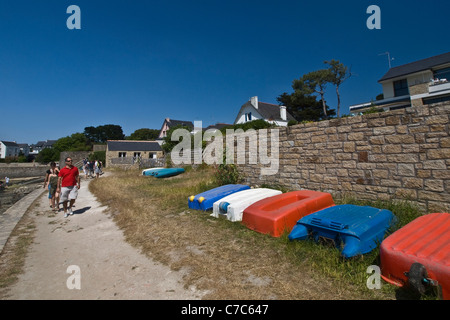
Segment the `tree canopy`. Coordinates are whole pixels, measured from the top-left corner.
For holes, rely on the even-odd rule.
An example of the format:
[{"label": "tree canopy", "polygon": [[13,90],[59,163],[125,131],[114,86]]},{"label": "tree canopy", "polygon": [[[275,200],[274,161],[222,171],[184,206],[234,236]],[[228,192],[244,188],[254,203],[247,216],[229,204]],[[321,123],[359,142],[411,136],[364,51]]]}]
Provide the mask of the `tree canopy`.
[{"label": "tree canopy", "polygon": [[98,143],[104,143],[108,140],[122,140],[126,138],[120,125],[107,124],[109,125],[103,125],[95,127],[91,126],[84,129],[84,134],[91,142]]},{"label": "tree canopy", "polygon": [[352,76],[352,74],[349,68],[337,60],[332,59],[332,60],[323,62],[329,65],[328,71],[329,73],[329,81],[335,86],[337,99],[337,117],[340,118],[340,94],[339,89],[343,82]]},{"label": "tree canopy", "polygon": [[92,146],[90,142],[84,134],[80,133],[75,133],[70,136],[64,137],[59,139],[54,143],[53,148],[56,150],[60,152],[67,151],[88,151],[92,149]]},{"label": "tree canopy", "polygon": [[[277,101],[282,105],[286,106],[287,110],[298,122],[307,121],[318,121],[322,120],[326,118],[323,109],[322,104],[318,101],[317,101],[315,96],[310,95],[306,95],[297,91],[290,94],[286,93],[286,92],[277,97]],[[326,106],[327,113],[330,117],[335,115],[335,111]]]},{"label": "tree canopy", "polygon": [[[83,133],[75,133],[69,136],[63,137],[55,141],[52,148],[47,148],[41,151],[36,157],[36,161],[43,163],[46,163],[52,161],[59,161],[60,153],[64,151],[91,151],[93,143],[104,143],[108,140],[121,140],[125,139],[121,126],[109,124],[96,127],[91,126],[85,128]],[[149,128],[144,130],[150,130]],[[138,129],[135,133],[139,131]]]},{"label": "tree canopy", "polygon": [[303,76],[299,79],[294,80],[292,86],[297,93],[301,95],[307,95],[318,94],[319,97],[322,104],[323,113],[325,118],[328,118],[327,105],[326,106],[325,96],[327,84],[331,81],[331,76],[330,72],[326,69],[320,69],[322,70],[313,71]]},{"label": "tree canopy", "polygon": [[[341,104],[339,88],[351,75],[349,68],[337,60],[333,60],[323,62],[330,67],[310,72],[293,81],[292,86],[295,94],[289,95],[285,93],[278,97],[278,101],[282,103],[286,103],[289,112],[299,121],[309,119],[299,119],[293,114],[298,114],[298,117],[306,115],[316,118],[313,120],[326,119],[337,114],[331,109],[327,105],[325,98],[327,87],[330,84],[335,86],[337,100],[337,104],[336,108],[338,117],[340,117],[340,104]],[[316,102],[310,99],[315,96],[320,99],[322,109],[322,113],[319,115]],[[311,104],[309,108],[304,105]]]},{"label": "tree canopy", "polygon": [[39,152],[40,153],[36,156],[35,160],[40,163],[48,163],[52,161],[59,161],[60,153],[59,151],[53,148],[46,148]]},{"label": "tree canopy", "polygon": [[160,130],[154,129],[143,128],[135,131],[129,136],[128,135],[127,140],[143,140],[150,141],[154,140],[159,136]]}]

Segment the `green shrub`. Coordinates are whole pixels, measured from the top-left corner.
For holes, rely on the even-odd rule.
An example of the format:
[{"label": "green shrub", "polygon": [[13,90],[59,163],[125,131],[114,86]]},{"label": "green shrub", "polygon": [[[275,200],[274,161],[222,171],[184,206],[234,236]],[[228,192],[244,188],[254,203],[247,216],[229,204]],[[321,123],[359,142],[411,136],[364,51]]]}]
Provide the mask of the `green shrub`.
[{"label": "green shrub", "polygon": [[231,184],[235,184],[239,183],[242,179],[241,175],[238,170],[235,164],[222,164],[220,165],[219,165],[216,171],[214,176],[217,184],[222,185]]}]

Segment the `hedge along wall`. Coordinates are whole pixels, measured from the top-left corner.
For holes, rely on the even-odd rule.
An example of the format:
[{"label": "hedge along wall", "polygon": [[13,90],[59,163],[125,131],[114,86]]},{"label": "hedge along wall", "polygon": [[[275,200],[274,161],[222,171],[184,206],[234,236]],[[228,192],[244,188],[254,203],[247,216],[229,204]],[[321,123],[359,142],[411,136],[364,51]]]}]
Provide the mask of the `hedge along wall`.
[{"label": "hedge along wall", "polygon": [[424,212],[450,212],[450,148],[449,125],[450,103],[446,102],[428,106],[416,107],[393,111],[304,124],[279,129],[279,171],[274,175],[260,175],[261,164],[253,164],[238,165],[239,171],[243,174],[245,182],[253,186],[269,185],[286,187],[290,190],[299,190],[306,189],[332,193],[334,197],[341,197],[345,195],[353,195],[359,199],[372,200],[410,200],[419,205]]}]

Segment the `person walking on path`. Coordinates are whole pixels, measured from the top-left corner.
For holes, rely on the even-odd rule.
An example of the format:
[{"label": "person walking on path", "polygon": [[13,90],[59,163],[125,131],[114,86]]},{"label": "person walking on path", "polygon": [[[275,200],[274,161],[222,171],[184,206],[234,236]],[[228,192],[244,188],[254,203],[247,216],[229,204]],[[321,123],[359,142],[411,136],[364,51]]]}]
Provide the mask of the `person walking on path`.
[{"label": "person walking on path", "polygon": [[77,167],[73,166],[71,157],[67,157],[65,160],[65,167],[60,170],[58,180],[58,187],[57,192],[59,192],[61,200],[63,203],[64,217],[68,217],[68,215],[73,215],[72,207],[76,200],[78,195],[78,191],[80,187],[80,180],[79,171]]},{"label": "person walking on path", "polygon": [[99,178],[100,171],[100,167],[99,162],[98,160],[95,160],[94,168],[95,178]]},{"label": "person walking on path", "polygon": [[87,162],[83,164],[83,171],[85,176],[85,180],[87,180],[88,176],[88,162]]},{"label": "person walking on path", "polygon": [[92,161],[88,162],[88,167],[89,175],[92,179],[94,176],[94,163],[95,162]]},{"label": "person walking on path", "polygon": [[[44,189],[47,188],[49,192],[48,193],[49,204],[52,209],[52,195],[50,191],[51,191],[50,189],[49,178],[52,171],[52,167],[55,162],[51,162],[50,167],[51,168],[47,170],[46,173],[44,180],[44,184],[43,187]],[[56,168],[56,163],[55,166]]]},{"label": "person walking on path", "polygon": [[48,178],[47,176],[46,179],[47,181],[45,186],[44,187],[48,186],[49,192],[51,198],[50,202],[50,206],[51,206],[53,211],[58,211],[59,207],[59,197],[60,197],[58,192],[56,192],[58,185],[58,177],[59,171],[56,166],[56,162],[51,162],[51,169],[47,171]]}]

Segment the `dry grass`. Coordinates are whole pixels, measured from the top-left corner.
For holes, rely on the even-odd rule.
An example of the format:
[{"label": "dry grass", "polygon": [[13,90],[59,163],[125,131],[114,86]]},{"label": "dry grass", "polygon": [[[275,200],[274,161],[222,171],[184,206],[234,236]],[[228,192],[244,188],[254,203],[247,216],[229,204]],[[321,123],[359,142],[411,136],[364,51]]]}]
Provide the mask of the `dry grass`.
[{"label": "dry grass", "polygon": [[[92,182],[89,187],[101,203],[109,207],[118,225],[124,232],[126,239],[145,254],[183,273],[186,287],[194,286],[198,289],[207,291],[206,299],[286,299],[393,299],[392,293],[375,292],[364,288],[367,275],[362,271],[363,285],[354,284],[336,274],[317,271],[317,262],[321,258],[308,256],[307,245],[288,243],[287,237],[276,239],[251,231],[240,224],[210,217],[208,213],[187,209],[187,197],[215,187],[211,168],[200,170],[188,170],[182,175],[166,179],[140,176],[140,171],[113,171],[111,175]],[[334,253],[328,247],[321,254],[326,256]]]},{"label": "dry grass", "polygon": [[29,208],[15,228],[12,232],[0,255],[0,299],[6,299],[8,296],[8,288],[12,285],[17,282],[19,275],[23,273],[23,268],[28,250],[33,241],[35,232],[36,230],[34,222],[30,212],[39,206],[38,200],[37,198]]}]

